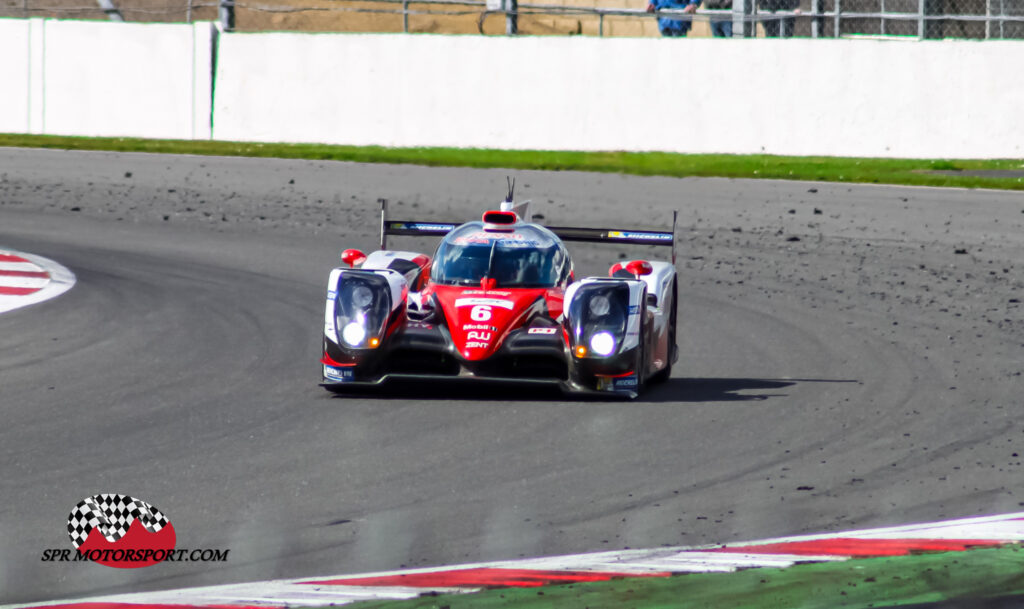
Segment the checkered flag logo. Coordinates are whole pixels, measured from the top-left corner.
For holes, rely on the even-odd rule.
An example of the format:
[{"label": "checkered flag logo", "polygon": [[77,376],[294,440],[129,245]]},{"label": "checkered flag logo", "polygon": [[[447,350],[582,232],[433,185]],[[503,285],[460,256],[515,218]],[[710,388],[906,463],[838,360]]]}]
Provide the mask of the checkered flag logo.
[{"label": "checkered flag logo", "polygon": [[109,543],[114,543],[122,538],[135,520],[140,520],[145,529],[151,533],[156,533],[168,524],[166,517],[150,504],[126,495],[114,494],[100,494],[82,500],[71,512],[68,521],[68,532],[72,542],[76,549],[84,543],[92,530],[97,528]]}]

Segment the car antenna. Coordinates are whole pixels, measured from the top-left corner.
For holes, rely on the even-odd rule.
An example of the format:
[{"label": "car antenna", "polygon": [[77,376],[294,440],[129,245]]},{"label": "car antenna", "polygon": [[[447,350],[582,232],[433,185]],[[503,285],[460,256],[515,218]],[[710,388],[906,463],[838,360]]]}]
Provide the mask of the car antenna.
[{"label": "car antenna", "polygon": [[532,215],[529,211],[530,200],[525,201],[517,204],[514,201],[515,178],[508,176],[506,178],[508,187],[507,194],[505,199],[500,206],[501,211],[510,211],[515,213],[521,218],[525,218],[527,222],[532,222]]}]

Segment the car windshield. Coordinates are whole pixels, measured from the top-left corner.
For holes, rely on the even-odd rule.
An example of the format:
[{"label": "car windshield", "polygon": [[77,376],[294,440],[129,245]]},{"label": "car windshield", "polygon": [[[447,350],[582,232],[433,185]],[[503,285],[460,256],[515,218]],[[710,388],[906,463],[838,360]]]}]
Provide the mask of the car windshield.
[{"label": "car windshield", "polygon": [[564,249],[553,235],[542,229],[530,226],[519,227],[513,232],[489,232],[484,230],[482,223],[476,222],[459,227],[446,236],[435,254],[431,277],[434,282],[447,285],[478,285],[484,277],[494,279],[497,287],[551,287],[557,285],[568,273],[568,261]]}]

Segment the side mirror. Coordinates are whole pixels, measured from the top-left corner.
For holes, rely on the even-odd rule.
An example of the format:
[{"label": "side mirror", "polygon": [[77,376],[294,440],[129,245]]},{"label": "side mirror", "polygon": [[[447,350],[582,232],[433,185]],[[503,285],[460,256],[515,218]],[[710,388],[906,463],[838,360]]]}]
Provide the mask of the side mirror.
[{"label": "side mirror", "polygon": [[653,273],[653,267],[649,262],[642,260],[634,260],[627,263],[617,263],[610,268],[609,272],[609,276],[614,277],[621,277],[626,278],[633,277],[638,278],[641,276]]},{"label": "side mirror", "polygon": [[625,269],[632,274],[637,277],[650,274],[653,272],[653,267],[649,262],[642,260],[635,260],[626,264]]},{"label": "side mirror", "polygon": [[358,249],[347,249],[342,252],[341,257],[342,262],[353,268],[357,265],[362,264],[366,259],[366,255]]}]

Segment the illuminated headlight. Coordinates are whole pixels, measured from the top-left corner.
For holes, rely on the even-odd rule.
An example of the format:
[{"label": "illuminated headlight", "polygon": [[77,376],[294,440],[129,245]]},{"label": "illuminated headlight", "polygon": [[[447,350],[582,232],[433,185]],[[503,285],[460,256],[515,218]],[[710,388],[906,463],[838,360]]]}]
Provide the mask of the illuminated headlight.
[{"label": "illuminated headlight", "polygon": [[592,297],[589,301],[589,310],[590,314],[596,317],[607,315],[610,310],[610,302],[607,296],[599,294]]},{"label": "illuminated headlight", "polygon": [[343,328],[342,335],[343,340],[349,345],[353,347],[357,347],[362,343],[366,336],[366,331],[363,325],[357,322],[350,322]]},{"label": "illuminated headlight", "polygon": [[391,312],[391,289],[387,278],[378,274],[359,271],[342,272],[335,291],[335,317],[336,339],[342,348],[355,350],[372,349],[380,347]]},{"label": "illuminated headlight", "polygon": [[[602,356],[607,356],[613,353],[615,349],[615,337],[609,332],[600,332],[593,335],[590,340],[590,347],[593,352]],[[591,299],[591,304],[595,301]],[[607,304],[607,299],[604,300]]]},{"label": "illuminated headlight", "polygon": [[351,294],[352,303],[358,308],[362,309],[368,307],[373,301],[373,293],[371,289],[365,286],[356,286],[353,290]]}]

